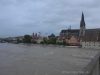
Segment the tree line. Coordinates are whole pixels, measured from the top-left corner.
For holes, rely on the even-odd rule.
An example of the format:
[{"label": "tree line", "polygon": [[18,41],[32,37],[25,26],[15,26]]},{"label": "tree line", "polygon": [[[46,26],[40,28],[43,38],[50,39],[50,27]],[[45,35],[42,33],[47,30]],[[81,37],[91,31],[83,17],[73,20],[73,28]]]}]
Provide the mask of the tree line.
[{"label": "tree line", "polygon": [[[51,44],[56,45],[54,44],[61,45],[70,45],[64,40],[60,42],[56,40],[58,39],[56,37],[53,33],[49,36],[47,37],[49,38],[45,37],[42,39],[44,40],[39,43],[42,44]],[[18,43],[30,43],[37,44],[37,41],[31,39],[33,38],[29,35],[24,35],[24,39],[20,40],[19,38],[15,41]],[[7,42],[13,42],[15,40],[4,40]]]}]

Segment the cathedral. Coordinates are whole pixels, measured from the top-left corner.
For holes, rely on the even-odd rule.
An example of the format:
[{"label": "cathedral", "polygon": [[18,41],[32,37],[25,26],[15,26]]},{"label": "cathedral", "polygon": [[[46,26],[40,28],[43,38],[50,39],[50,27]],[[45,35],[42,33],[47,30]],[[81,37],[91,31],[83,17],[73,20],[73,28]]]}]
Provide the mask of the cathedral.
[{"label": "cathedral", "polygon": [[61,36],[84,36],[86,28],[85,24],[86,26],[84,18],[84,13],[82,11],[82,14],[80,24],[80,29],[71,29],[71,26],[69,29],[65,30],[61,30],[60,35]]}]

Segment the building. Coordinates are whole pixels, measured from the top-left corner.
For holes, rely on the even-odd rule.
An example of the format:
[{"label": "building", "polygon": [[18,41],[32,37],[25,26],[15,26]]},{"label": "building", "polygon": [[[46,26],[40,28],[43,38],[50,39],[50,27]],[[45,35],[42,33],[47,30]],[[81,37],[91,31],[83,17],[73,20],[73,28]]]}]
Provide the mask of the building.
[{"label": "building", "polygon": [[80,24],[80,29],[71,29],[71,25],[69,29],[65,30],[61,30],[60,35],[61,36],[84,36],[86,27],[85,20],[84,19],[84,15],[82,11],[82,14]]},{"label": "building", "polygon": [[78,46],[79,42],[77,38],[78,37],[72,36],[71,35],[70,39],[66,39],[66,42],[68,42],[70,46]]},{"label": "building", "polygon": [[23,40],[24,38],[24,36],[18,36],[19,41],[20,40]]},{"label": "building", "polygon": [[63,30],[60,32],[60,36],[79,36],[79,29],[73,29],[69,30]]},{"label": "building", "polygon": [[87,29],[85,32],[85,34],[82,41],[82,48],[96,49],[100,49],[100,28],[96,29]]},{"label": "building", "polygon": [[37,43],[41,43],[39,42],[43,41],[43,39],[39,34],[38,36],[36,32],[35,34],[33,33],[31,37],[32,38],[31,41],[37,41]]},{"label": "building", "polygon": [[67,39],[69,38],[65,36],[60,36],[58,37],[57,38],[57,42],[62,42]]}]

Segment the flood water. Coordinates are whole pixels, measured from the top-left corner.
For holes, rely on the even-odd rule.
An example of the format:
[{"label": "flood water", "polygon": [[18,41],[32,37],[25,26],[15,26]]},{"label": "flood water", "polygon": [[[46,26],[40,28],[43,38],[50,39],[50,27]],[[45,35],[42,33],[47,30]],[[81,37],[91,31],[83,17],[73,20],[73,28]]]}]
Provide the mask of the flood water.
[{"label": "flood water", "polygon": [[84,68],[90,61],[99,51],[100,50],[93,50],[77,48],[73,48],[59,47],[61,46],[57,47],[52,47],[44,45],[23,44],[14,44],[4,43],[0,43],[0,75],[77,75],[78,72],[82,70],[82,68]]}]

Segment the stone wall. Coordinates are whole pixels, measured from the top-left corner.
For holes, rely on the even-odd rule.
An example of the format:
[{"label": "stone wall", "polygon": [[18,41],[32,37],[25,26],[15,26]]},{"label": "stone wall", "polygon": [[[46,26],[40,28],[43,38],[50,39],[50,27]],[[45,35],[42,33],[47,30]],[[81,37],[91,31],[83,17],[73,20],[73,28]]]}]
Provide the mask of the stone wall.
[{"label": "stone wall", "polygon": [[82,73],[77,74],[80,75],[100,75],[100,53],[98,53],[91,61],[81,72]]}]

